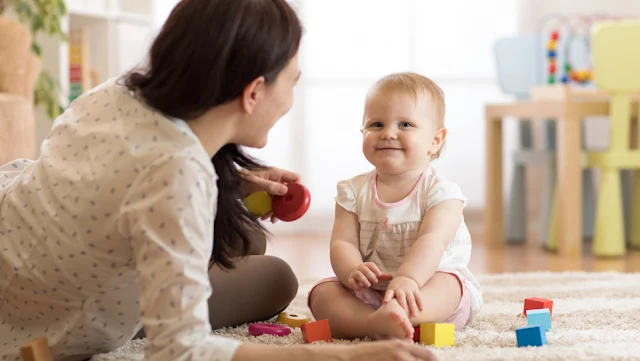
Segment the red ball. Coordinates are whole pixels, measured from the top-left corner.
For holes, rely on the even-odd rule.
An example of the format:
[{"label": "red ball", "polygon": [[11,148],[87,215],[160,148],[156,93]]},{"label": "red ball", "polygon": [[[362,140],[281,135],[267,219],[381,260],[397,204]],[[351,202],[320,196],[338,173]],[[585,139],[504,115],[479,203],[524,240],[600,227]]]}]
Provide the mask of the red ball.
[{"label": "red ball", "polygon": [[555,73],[556,69],[556,65],[555,63],[551,63],[550,65],[549,63],[549,72],[551,73]]},{"label": "red ball", "polygon": [[272,206],[273,214],[279,219],[287,222],[294,221],[302,217],[308,209],[310,205],[310,193],[306,187],[298,183],[287,183],[288,193],[282,196],[277,196],[273,198]]},{"label": "red ball", "polygon": [[553,31],[551,34],[551,39],[556,40],[558,40],[559,36],[559,35],[558,31]]}]

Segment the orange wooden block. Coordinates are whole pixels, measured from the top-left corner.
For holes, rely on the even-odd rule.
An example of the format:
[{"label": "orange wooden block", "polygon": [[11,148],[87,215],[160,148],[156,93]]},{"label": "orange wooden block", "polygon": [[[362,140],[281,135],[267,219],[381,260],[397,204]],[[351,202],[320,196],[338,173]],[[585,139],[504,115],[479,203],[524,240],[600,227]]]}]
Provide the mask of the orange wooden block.
[{"label": "orange wooden block", "polygon": [[311,343],[317,341],[323,341],[330,342],[332,341],[332,337],[328,320],[326,319],[313,322],[307,323],[301,326],[301,329],[305,343]]},{"label": "orange wooden block", "polygon": [[523,312],[525,316],[527,314],[527,310],[539,309],[543,309],[548,308],[550,312],[550,316],[552,314],[553,306],[553,301],[548,299],[540,298],[528,298],[524,300],[524,308]]},{"label": "orange wooden block", "polygon": [[41,337],[31,341],[25,345],[21,349],[21,356],[24,361],[54,361],[52,353],[49,347],[47,339],[45,337]]}]

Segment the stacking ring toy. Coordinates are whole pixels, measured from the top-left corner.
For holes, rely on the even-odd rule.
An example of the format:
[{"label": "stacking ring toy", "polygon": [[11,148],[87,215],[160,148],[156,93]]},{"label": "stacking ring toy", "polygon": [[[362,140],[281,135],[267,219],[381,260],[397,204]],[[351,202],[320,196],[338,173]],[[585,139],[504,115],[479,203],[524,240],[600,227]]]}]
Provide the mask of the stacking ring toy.
[{"label": "stacking ring toy", "polygon": [[300,327],[305,324],[309,322],[308,317],[302,315],[285,312],[281,312],[276,320],[281,323],[282,323],[294,328]]},{"label": "stacking ring toy", "polygon": [[262,217],[271,212],[279,219],[286,222],[294,221],[302,217],[307,211],[310,205],[310,193],[306,187],[298,183],[287,183],[288,191],[285,195],[272,197],[267,193],[263,191],[253,193],[244,199],[243,202],[248,211],[258,217]]},{"label": "stacking ring toy", "polygon": [[289,222],[297,220],[305,214],[310,205],[310,194],[307,188],[298,183],[287,183],[288,191],[284,196],[276,196],[273,200],[273,213],[280,220]]},{"label": "stacking ring toy", "polygon": [[291,328],[284,326],[275,324],[259,323],[255,323],[250,325],[248,329],[250,335],[255,336],[259,336],[265,334],[279,336],[288,336],[291,332]]}]

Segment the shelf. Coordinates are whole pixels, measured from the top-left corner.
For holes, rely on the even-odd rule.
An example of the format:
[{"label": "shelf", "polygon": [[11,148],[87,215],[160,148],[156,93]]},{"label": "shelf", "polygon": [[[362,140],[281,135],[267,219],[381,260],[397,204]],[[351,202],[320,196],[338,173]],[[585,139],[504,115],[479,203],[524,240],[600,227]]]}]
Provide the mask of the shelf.
[{"label": "shelf", "polygon": [[109,6],[109,2],[105,3],[105,0],[91,0],[91,2],[84,0],[74,0],[72,1],[68,1],[67,7],[67,11],[70,16],[79,16],[108,21],[136,23],[141,25],[150,26],[152,23],[152,15],[150,9],[140,8],[133,8],[131,9],[139,10],[143,9],[148,11],[146,13],[138,11],[125,11],[119,10],[114,6]]}]

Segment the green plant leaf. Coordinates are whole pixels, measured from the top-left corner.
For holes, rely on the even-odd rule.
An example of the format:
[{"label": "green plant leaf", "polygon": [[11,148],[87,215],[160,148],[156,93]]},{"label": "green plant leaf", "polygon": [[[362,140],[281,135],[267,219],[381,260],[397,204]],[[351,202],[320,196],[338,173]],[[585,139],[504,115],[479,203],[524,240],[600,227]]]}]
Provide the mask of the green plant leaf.
[{"label": "green plant leaf", "polygon": [[[62,41],[68,41],[68,35],[62,31],[60,20],[67,12],[66,4],[64,0],[0,0],[0,14],[4,8],[12,8],[18,16],[19,21],[28,26],[32,33],[34,41],[31,46],[31,51],[39,57],[42,57],[42,49],[36,38],[39,33],[43,33],[48,35],[57,37]],[[48,117],[52,120],[63,112],[63,107],[59,101],[59,95],[60,87],[53,77],[47,72],[43,70],[39,75],[34,90],[34,105],[43,107]]]}]

